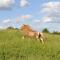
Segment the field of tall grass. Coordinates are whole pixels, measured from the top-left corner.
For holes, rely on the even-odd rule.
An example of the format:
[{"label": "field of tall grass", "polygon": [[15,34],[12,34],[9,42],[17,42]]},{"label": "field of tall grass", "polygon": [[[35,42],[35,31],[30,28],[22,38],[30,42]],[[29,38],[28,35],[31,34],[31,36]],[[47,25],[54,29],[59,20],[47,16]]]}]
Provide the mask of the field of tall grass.
[{"label": "field of tall grass", "polygon": [[0,60],[60,60],[60,35],[49,34],[47,33],[44,35],[47,37],[47,41],[46,39],[44,46],[43,44],[40,43],[42,42],[35,40],[37,39],[30,38],[28,37],[24,39],[22,39],[23,34],[22,33],[20,30],[4,30],[0,31]]}]

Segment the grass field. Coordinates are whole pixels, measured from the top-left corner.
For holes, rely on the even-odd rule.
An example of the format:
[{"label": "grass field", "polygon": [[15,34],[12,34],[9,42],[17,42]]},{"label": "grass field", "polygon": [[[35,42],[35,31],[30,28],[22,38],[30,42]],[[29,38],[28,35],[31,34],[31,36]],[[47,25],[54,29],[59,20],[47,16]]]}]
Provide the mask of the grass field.
[{"label": "grass field", "polygon": [[60,60],[60,35],[48,34],[46,32],[45,36],[47,37],[47,41],[46,39],[44,46],[42,43],[41,45],[41,42],[35,40],[37,39],[28,38],[28,37],[24,39],[22,39],[22,32],[18,30],[2,30],[4,31],[0,31],[0,60]]}]

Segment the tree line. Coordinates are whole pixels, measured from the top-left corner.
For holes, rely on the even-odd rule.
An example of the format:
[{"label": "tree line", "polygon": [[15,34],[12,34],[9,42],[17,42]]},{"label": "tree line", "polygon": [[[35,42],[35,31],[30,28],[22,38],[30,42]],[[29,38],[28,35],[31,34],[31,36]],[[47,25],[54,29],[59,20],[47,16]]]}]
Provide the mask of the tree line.
[{"label": "tree line", "polygon": [[[41,31],[44,33],[52,33],[46,28],[45,28]],[[6,28],[9,29],[19,30],[19,28],[15,28],[11,26]],[[60,34],[60,32],[56,31],[51,32],[54,34]]]}]

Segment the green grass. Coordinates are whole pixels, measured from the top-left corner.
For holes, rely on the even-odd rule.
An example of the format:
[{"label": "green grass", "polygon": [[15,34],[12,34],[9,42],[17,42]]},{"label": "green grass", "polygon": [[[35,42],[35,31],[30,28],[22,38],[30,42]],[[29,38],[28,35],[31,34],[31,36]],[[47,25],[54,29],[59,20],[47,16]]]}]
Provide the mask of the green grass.
[{"label": "green grass", "polygon": [[47,37],[47,41],[46,39],[44,46],[43,44],[40,43],[42,42],[37,41],[37,40],[32,38],[28,38],[28,37],[24,39],[22,39],[22,32],[18,30],[2,30],[4,31],[0,31],[0,60],[60,60],[60,35],[48,34],[46,32],[45,36]]}]

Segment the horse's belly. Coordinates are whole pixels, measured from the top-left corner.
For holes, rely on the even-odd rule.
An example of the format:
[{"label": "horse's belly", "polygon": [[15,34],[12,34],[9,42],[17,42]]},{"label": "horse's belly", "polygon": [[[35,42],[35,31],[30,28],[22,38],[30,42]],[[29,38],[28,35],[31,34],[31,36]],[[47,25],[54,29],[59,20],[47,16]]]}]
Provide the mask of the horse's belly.
[{"label": "horse's belly", "polygon": [[34,33],[33,32],[29,32],[29,36],[34,36]]}]

